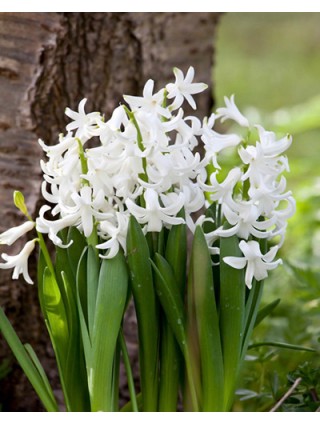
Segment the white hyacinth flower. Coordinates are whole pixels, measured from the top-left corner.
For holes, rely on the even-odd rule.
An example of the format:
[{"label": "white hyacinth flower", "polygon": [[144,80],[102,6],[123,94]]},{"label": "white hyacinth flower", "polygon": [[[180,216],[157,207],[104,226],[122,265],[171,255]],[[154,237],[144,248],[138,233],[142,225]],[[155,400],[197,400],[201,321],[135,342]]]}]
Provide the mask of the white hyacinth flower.
[{"label": "white hyacinth flower", "polygon": [[217,155],[221,152],[228,148],[238,146],[242,139],[239,135],[235,134],[221,134],[214,130],[213,129],[215,123],[216,115],[212,113],[208,120],[207,116],[203,121],[201,140],[203,141],[206,154],[206,159],[211,160],[213,164],[216,169],[221,169],[221,168],[217,161]]},{"label": "white hyacinth flower", "polygon": [[220,118],[221,122],[223,122],[226,120],[230,119],[236,122],[241,126],[244,127],[248,127],[250,126],[249,122],[246,117],[243,116],[236,105],[235,106],[234,95],[232,95],[229,100],[226,96],[224,98],[226,106],[227,107],[221,107],[217,109],[216,114],[216,118]]},{"label": "white hyacinth flower", "polygon": [[86,113],[84,108],[87,101],[86,97],[80,101],[78,108],[78,113],[68,108],[65,109],[65,113],[68,117],[74,120],[66,126],[66,130],[69,132],[73,130],[77,130],[74,136],[85,141],[90,138],[94,134],[93,130],[97,127],[97,122],[100,117],[100,113],[96,112],[92,112],[87,114]]},{"label": "white hyacinth flower", "polygon": [[170,199],[172,202],[170,206],[166,207],[161,207],[158,194],[155,190],[147,188],[144,194],[144,198],[146,204],[145,208],[137,205],[130,199],[126,200],[126,205],[131,214],[136,218],[139,223],[143,224],[147,224],[147,232],[160,232],[164,225],[174,225],[184,223],[184,219],[174,216],[182,209],[184,202],[184,197],[182,193],[175,195],[175,201],[171,195]]},{"label": "white hyacinth flower", "polygon": [[21,237],[25,234],[33,229],[35,225],[35,223],[31,221],[27,221],[21,225],[9,229],[1,234],[0,235],[0,244],[12,245],[14,243]]},{"label": "white hyacinth flower", "polygon": [[264,154],[268,157],[274,157],[280,155],[288,149],[292,143],[292,136],[288,134],[279,140],[276,139],[276,134],[270,131],[266,131],[261,125],[254,126],[258,129],[259,136],[261,144]]},{"label": "white hyacinth flower", "polygon": [[143,97],[125,95],[124,98],[125,100],[130,106],[134,111],[142,107],[145,112],[153,114],[158,114],[167,118],[171,118],[171,113],[167,109],[162,106],[164,99],[164,89],[161,89],[158,93],[153,94],[154,84],[153,80],[149,79],[145,85],[143,91]]},{"label": "white hyacinth flower", "polygon": [[22,274],[26,282],[33,285],[33,282],[29,275],[28,268],[28,260],[30,255],[34,249],[37,239],[33,240],[26,243],[26,244],[19,254],[12,256],[10,256],[4,253],[0,256],[7,262],[5,263],[0,263],[0,269],[7,269],[14,268],[12,279],[18,279],[20,274]]},{"label": "white hyacinth flower", "polygon": [[278,246],[275,246],[269,250],[269,252],[263,255],[261,252],[259,243],[256,241],[247,241],[242,240],[239,244],[239,247],[245,257],[238,257],[228,256],[223,258],[223,261],[230,266],[237,269],[242,269],[246,266],[245,281],[246,285],[250,290],[252,287],[252,281],[254,277],[258,282],[268,277],[268,271],[276,268],[279,264],[283,264],[281,259],[273,261],[278,250]]},{"label": "white hyacinth flower", "polygon": [[101,235],[104,239],[108,238],[108,240],[102,243],[97,245],[96,248],[102,250],[107,250],[107,255],[100,254],[100,258],[111,258],[115,256],[119,250],[120,246],[123,248],[124,252],[126,252],[126,242],[127,232],[129,220],[129,216],[121,212],[117,212],[114,221],[110,216],[110,219],[101,222],[100,225]]},{"label": "white hyacinth flower", "polygon": [[185,98],[194,111],[196,108],[196,104],[192,96],[203,91],[208,87],[207,84],[201,83],[192,83],[194,76],[195,72],[193,67],[189,67],[185,78],[183,72],[179,69],[175,67],[173,71],[176,79],[175,83],[170,83],[165,86],[168,92],[168,99],[174,98],[174,101],[172,105],[170,105],[170,109],[174,110],[179,108],[182,104]]}]

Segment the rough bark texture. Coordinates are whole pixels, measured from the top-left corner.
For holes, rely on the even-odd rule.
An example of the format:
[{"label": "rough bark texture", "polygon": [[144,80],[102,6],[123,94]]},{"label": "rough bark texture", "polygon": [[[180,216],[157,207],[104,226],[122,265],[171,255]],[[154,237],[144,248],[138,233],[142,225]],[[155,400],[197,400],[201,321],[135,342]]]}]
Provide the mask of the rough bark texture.
[{"label": "rough bark texture", "polygon": [[[185,71],[191,65],[195,66],[197,81],[210,82],[213,56],[213,44],[218,15],[214,13],[0,13],[0,199],[1,211],[0,232],[22,222],[23,218],[13,205],[12,194],[14,190],[21,190],[25,195],[30,214],[35,215],[41,203],[40,189],[41,175],[39,163],[42,153],[37,141],[40,136],[48,144],[54,144],[59,133],[64,131],[66,122],[64,111],[66,106],[76,109],[79,102],[83,97],[88,97],[87,110],[101,110],[107,115],[122,99],[122,94],[139,94],[146,79],[152,78],[161,85],[172,79],[172,67],[176,66]],[[0,302],[23,342],[29,342],[36,350],[49,376],[58,397],[62,400],[57,372],[51,347],[39,310],[36,285],[30,287],[21,281],[11,281],[11,273],[0,272]],[[43,409],[30,385],[15,362],[5,341],[0,336],[0,359],[12,358],[12,370],[5,380],[0,382],[0,403],[4,411],[39,411]],[[137,369],[136,337],[134,319],[132,313],[128,316],[126,331],[132,359]],[[198,97],[199,112],[202,116],[208,112],[211,104],[211,90]],[[18,242],[13,248],[1,248],[1,252],[14,253],[20,249]],[[126,383],[122,383],[122,398],[127,398]]]}]

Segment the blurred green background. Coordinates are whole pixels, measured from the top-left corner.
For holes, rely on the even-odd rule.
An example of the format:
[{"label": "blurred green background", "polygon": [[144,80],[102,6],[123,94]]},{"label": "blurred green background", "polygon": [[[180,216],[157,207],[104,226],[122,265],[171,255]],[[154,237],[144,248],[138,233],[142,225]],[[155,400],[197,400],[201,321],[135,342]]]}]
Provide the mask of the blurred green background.
[{"label": "blurred green background", "polygon": [[287,374],[300,368],[308,371],[303,373],[311,375],[308,386],[317,386],[315,400],[308,401],[305,393],[311,389],[300,387],[297,395],[289,400],[280,410],[312,410],[318,406],[316,398],[320,389],[320,283],[320,13],[227,13],[222,16],[217,36],[214,76],[216,106],[224,105],[223,97],[235,94],[236,105],[252,122],[261,124],[267,129],[277,132],[280,137],[286,133],[293,134],[293,143],[287,153],[291,171],[287,176],[288,188],[292,191],[297,202],[297,213],[289,221],[286,239],[280,254],[287,263],[273,272],[265,283],[264,304],[280,298],[281,302],[268,319],[257,328],[254,334],[254,342],[267,341],[280,341],[312,347],[317,351],[312,353],[267,347],[249,351],[251,358],[246,364],[240,386],[244,400],[235,404],[234,409],[247,411],[268,410],[291,384]]}]

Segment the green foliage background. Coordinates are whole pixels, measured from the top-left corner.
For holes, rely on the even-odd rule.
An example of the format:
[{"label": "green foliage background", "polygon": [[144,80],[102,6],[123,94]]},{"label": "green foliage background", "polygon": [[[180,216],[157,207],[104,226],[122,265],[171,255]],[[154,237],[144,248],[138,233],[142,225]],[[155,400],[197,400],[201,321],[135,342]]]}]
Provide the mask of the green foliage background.
[{"label": "green foliage background", "polygon": [[[280,297],[281,301],[268,320],[259,326],[254,334],[254,343],[265,340],[280,341],[308,346],[317,350],[315,354],[267,347],[249,351],[250,359],[246,364],[242,381],[239,385],[242,389],[240,398],[247,398],[235,404],[234,410],[249,411],[268,410],[292,383],[288,378],[288,374],[307,362],[312,370],[319,371],[320,365],[319,351],[320,321],[320,114],[320,13],[228,13],[222,16],[218,33],[214,74],[216,106],[222,105],[224,95],[229,96],[234,93],[237,105],[253,122],[260,123],[268,129],[275,131],[281,136],[287,132],[293,135],[293,143],[288,152],[291,173],[286,175],[289,189],[293,192],[297,202],[297,213],[290,219],[285,243],[280,253],[287,263],[275,271],[266,282],[263,302],[268,303]],[[300,395],[294,401],[293,406],[289,402],[283,406],[282,410],[314,410],[314,406],[305,402],[299,404]]]}]

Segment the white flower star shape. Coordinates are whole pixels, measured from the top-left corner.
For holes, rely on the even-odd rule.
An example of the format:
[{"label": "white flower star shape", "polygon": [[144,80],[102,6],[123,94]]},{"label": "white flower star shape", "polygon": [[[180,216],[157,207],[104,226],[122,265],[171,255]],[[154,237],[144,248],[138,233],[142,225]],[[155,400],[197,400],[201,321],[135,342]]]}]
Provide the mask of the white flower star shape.
[{"label": "white flower star shape", "polygon": [[272,247],[269,252],[263,255],[261,252],[259,244],[257,241],[245,241],[243,240],[239,243],[239,247],[244,255],[244,257],[238,257],[228,256],[223,258],[223,261],[230,266],[237,269],[242,269],[247,266],[245,276],[245,281],[246,285],[250,290],[252,287],[252,281],[254,277],[258,282],[268,277],[268,271],[276,268],[279,264],[283,264],[281,259],[273,261],[278,250],[278,246]]}]

